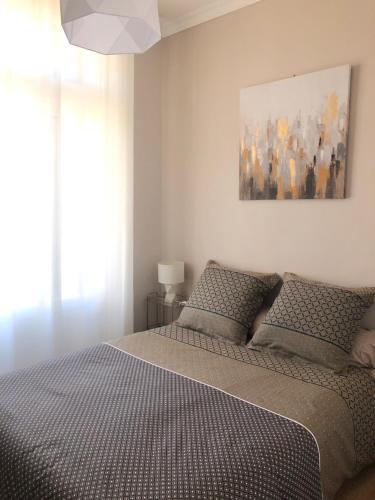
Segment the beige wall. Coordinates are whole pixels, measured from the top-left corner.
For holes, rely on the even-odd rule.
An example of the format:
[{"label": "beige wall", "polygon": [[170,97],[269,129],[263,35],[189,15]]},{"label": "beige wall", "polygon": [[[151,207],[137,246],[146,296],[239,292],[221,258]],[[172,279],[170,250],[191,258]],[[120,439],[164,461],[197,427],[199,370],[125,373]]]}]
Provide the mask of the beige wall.
[{"label": "beige wall", "polygon": [[[316,278],[348,285],[375,285],[375,273],[375,0],[262,0],[261,2],[165,39],[159,44],[159,48],[136,60],[136,103],[143,113],[138,130],[141,137],[135,151],[143,157],[136,164],[138,203],[136,224],[141,235],[135,249],[137,264],[135,272],[136,290],[136,317],[140,318],[145,294],[156,282],[156,264],[160,245],[163,258],[183,259],[187,264],[187,292],[199,275],[208,259],[213,258],[225,264],[261,271],[292,271]],[[240,202],[238,196],[239,90],[244,87],[348,63],[352,65],[352,82],[348,185],[349,198],[345,200],[255,201]],[[162,132],[161,171],[156,161],[161,119]],[[161,86],[161,115],[156,101]],[[157,194],[158,177],[161,172],[161,195]],[[157,238],[161,226],[162,239]]]},{"label": "beige wall", "polygon": [[[259,3],[165,39],[162,46],[162,131],[162,246],[163,256],[185,260],[189,265],[188,285],[197,278],[207,260],[213,258],[230,265],[262,271],[291,271],[316,278],[344,284],[375,285],[375,0],[264,0]],[[349,200],[255,201],[240,202],[238,198],[239,98],[240,88],[348,63],[353,66],[348,187]]]},{"label": "beige wall", "polygon": [[134,111],[135,120],[134,125],[134,325],[135,331],[146,330],[146,300],[147,294],[155,290],[157,283],[157,276],[156,265],[161,255],[161,100],[161,44],[144,54],[135,58],[134,75],[135,80]]}]

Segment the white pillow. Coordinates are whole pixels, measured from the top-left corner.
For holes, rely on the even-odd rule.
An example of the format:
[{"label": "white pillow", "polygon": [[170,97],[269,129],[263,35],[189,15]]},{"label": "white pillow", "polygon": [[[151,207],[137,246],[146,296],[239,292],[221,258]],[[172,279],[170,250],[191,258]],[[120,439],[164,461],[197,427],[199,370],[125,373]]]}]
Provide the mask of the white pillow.
[{"label": "white pillow", "polygon": [[375,330],[367,330],[361,329],[355,337],[352,348],[351,357],[354,361],[366,367],[375,369]]},{"label": "white pillow", "polygon": [[370,307],[365,315],[362,320],[361,325],[362,328],[368,330],[375,330],[375,304],[371,307]]}]

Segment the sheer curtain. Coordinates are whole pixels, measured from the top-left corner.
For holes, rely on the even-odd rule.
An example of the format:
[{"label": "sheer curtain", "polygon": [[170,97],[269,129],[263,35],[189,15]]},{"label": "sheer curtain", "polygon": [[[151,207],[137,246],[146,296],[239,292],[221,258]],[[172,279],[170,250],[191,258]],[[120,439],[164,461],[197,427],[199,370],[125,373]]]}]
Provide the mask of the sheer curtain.
[{"label": "sheer curtain", "polygon": [[132,329],[132,97],[133,59],[126,56],[103,56],[70,46],[60,28],[59,0],[0,0],[0,374],[53,356],[121,335]]}]

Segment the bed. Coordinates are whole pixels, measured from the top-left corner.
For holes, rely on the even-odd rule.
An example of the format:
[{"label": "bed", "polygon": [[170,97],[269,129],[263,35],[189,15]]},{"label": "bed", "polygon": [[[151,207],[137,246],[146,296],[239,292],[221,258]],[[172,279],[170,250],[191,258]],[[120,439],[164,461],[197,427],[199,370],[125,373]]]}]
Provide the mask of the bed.
[{"label": "bed", "polygon": [[115,498],[144,499],[238,499],[251,498],[272,500],[333,498],[345,480],[352,477],[375,461],[375,381],[368,370],[351,367],[346,377],[299,360],[286,358],[243,346],[238,346],[174,324],[132,335],[0,378],[0,499],[111,499]]}]

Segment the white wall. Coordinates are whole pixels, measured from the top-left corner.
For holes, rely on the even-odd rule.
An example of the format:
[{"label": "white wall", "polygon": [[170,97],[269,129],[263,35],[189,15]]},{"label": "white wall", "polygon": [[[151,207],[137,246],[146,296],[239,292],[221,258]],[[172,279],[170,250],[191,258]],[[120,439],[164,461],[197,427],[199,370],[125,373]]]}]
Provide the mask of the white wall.
[{"label": "white wall", "polygon": [[[344,284],[375,285],[375,161],[374,138],[375,108],[375,31],[373,27],[375,4],[374,0],[282,0],[264,0],[259,3],[170,37],[163,42],[162,89],[163,93],[162,210],[163,256],[183,259],[191,265],[190,280],[195,280],[209,257],[239,267],[267,271],[292,271],[314,277]],[[256,201],[240,202],[238,198],[239,90],[244,87],[346,63],[353,65],[348,185],[349,198],[345,200],[302,201]]]},{"label": "white wall", "polygon": [[[144,123],[147,134],[142,134],[144,143],[151,137],[138,177],[151,170],[150,155],[157,146],[160,131],[157,119],[161,119],[162,136],[161,165],[161,198],[153,190],[151,202],[147,196],[139,200],[145,204],[136,223],[143,222],[145,226],[136,230],[144,233],[138,248],[144,255],[138,258],[138,297],[152,284],[150,279],[156,272],[157,251],[149,248],[148,228],[155,238],[160,226],[156,219],[158,205],[161,201],[161,251],[163,258],[181,259],[187,263],[187,292],[198,277],[208,259],[212,258],[226,264],[252,270],[284,272],[291,271],[315,278],[346,285],[375,285],[375,59],[374,0],[263,0],[256,4],[164,39],[159,46],[160,53],[143,56],[143,75],[155,77],[154,83],[141,81],[139,71],[135,82],[145,94],[155,85],[158,93],[161,76],[161,114],[151,113],[152,123]],[[244,87],[336,66],[343,64],[352,64],[352,83],[347,192],[347,200],[252,201],[242,202],[238,200],[239,90]],[[142,262],[147,262],[146,275],[141,285]],[[159,170],[156,166],[153,176],[156,186]],[[161,64],[161,75],[153,65]],[[143,190],[145,179],[137,186]],[[149,228],[152,220],[156,227]]]}]

